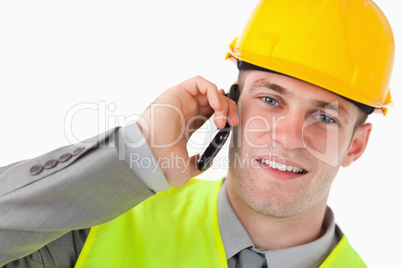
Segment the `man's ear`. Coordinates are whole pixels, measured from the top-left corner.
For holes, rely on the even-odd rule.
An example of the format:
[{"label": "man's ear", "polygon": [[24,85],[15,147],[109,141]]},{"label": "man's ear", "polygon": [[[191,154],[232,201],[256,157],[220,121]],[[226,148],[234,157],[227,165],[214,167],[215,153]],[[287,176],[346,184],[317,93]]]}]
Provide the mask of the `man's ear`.
[{"label": "man's ear", "polygon": [[372,124],[368,123],[367,123],[358,127],[354,134],[350,145],[347,154],[342,163],[342,167],[347,167],[355,161],[362,155],[366,148],[372,128]]}]

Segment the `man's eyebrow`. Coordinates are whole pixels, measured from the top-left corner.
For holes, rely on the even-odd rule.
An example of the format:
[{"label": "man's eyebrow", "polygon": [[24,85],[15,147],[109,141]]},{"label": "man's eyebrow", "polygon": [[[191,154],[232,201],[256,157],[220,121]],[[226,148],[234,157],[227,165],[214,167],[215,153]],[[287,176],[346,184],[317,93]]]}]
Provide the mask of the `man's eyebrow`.
[{"label": "man's eyebrow", "polygon": [[259,79],[254,82],[252,88],[251,86],[251,91],[252,91],[258,88],[264,87],[272,90],[282,95],[287,96],[291,95],[291,92],[285,88],[277,84],[273,83],[271,83],[263,79]]},{"label": "man's eyebrow", "polygon": [[324,109],[328,109],[332,110],[336,112],[341,116],[347,121],[348,121],[349,115],[349,113],[345,107],[343,106],[337,101],[331,102],[331,103],[323,101],[320,101],[316,100],[315,102],[314,100],[313,106],[316,107]]}]

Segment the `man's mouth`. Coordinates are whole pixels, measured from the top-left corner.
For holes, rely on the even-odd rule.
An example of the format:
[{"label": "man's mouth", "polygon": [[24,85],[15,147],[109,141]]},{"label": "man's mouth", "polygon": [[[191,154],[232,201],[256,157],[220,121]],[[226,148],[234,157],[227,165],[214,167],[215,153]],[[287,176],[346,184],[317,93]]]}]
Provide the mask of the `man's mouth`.
[{"label": "man's mouth", "polygon": [[304,174],[308,172],[303,169],[298,167],[278,163],[272,160],[262,159],[258,159],[259,162],[263,165],[269,166],[270,168],[278,170],[285,172],[292,172],[298,174]]}]

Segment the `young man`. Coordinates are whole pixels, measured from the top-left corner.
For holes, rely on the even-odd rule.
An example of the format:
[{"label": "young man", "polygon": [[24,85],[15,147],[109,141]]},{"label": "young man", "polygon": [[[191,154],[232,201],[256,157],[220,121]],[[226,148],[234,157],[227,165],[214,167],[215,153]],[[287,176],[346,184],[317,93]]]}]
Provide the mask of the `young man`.
[{"label": "young man", "polygon": [[[14,164],[1,170],[2,240],[7,242],[0,245],[1,263],[9,267],[37,265],[91,267],[277,267],[366,267],[334,222],[332,211],[326,205],[330,187],[340,166],[348,166],[363,154],[372,126],[364,123],[367,114],[376,109],[385,112],[390,102],[388,86],[393,54],[393,39],[387,22],[373,2],[317,1],[261,1],[243,32],[230,46],[229,57],[235,58],[240,71],[238,82],[240,93],[238,106],[220,92],[214,84],[200,77],[195,77],[166,91],[145,111],[137,124],[111,131],[102,137],[87,141],[79,145],[62,148],[38,158]],[[216,125],[221,128],[228,122],[235,126],[229,154],[230,165],[226,180],[200,181],[190,179],[200,173],[195,164],[196,156],[189,158],[186,148],[189,135],[214,112]],[[161,165],[148,168],[129,165],[134,154]],[[168,165],[164,165],[163,159],[169,159]],[[183,160],[170,165],[174,159]]]}]

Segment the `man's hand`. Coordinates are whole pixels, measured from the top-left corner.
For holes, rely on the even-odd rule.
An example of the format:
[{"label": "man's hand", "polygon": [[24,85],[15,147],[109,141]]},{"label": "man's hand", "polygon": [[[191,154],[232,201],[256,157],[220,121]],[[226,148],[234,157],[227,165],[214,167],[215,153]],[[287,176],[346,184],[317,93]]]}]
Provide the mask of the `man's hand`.
[{"label": "man's hand", "polygon": [[[172,163],[168,165],[159,165],[168,182],[173,187],[180,187],[186,184],[191,178],[200,174],[196,165],[198,154],[189,158],[186,145],[192,133],[197,129],[215,112],[214,122],[218,128],[223,128],[227,122],[235,127],[238,123],[237,106],[235,102],[224,95],[224,90],[218,90],[216,85],[200,77],[195,77],[167,90],[152,103],[142,114],[141,119],[137,122],[141,129],[153,154],[157,161],[161,159],[171,159]],[[173,161],[172,156],[180,161]]]}]

